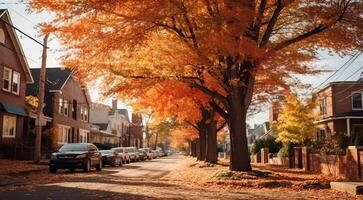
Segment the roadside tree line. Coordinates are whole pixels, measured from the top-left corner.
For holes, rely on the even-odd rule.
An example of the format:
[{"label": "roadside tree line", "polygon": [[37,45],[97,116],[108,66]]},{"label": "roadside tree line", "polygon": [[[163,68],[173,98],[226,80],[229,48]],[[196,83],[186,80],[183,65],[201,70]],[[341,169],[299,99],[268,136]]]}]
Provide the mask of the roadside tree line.
[{"label": "roadside tree line", "polygon": [[[316,68],[310,63],[318,58],[318,51],[323,49],[343,55],[362,49],[363,29],[361,23],[363,2],[359,0],[225,0],[218,1],[210,0],[173,0],[169,1],[149,0],[136,1],[132,0],[113,1],[103,0],[91,1],[29,0],[29,9],[36,11],[50,11],[55,19],[41,26],[43,33],[52,33],[58,36],[64,48],[63,65],[75,69],[80,81],[88,81],[101,80],[100,87],[105,90],[104,95],[116,94],[120,97],[137,101],[147,92],[161,84],[173,91],[180,89],[173,85],[165,86],[166,82],[172,84],[177,82],[196,92],[186,94],[195,102],[197,108],[183,110],[200,114],[191,123],[198,128],[198,134],[203,138],[207,129],[213,134],[220,124],[210,119],[223,120],[228,126],[230,134],[231,152],[230,169],[238,171],[251,171],[246,135],[246,121],[248,109],[255,105],[288,93],[297,75],[308,75],[320,73],[322,68]],[[166,98],[172,103],[176,98]],[[169,94],[161,93],[160,98]],[[159,101],[158,97],[149,101]],[[204,139],[199,142],[204,144]]]}]

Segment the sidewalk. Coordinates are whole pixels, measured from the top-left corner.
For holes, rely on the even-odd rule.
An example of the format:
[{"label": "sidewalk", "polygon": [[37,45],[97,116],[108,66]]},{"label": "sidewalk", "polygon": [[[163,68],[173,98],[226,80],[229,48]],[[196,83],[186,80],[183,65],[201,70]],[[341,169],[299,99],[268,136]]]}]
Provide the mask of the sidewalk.
[{"label": "sidewalk", "polygon": [[9,160],[4,159],[0,159],[0,187],[5,186],[14,185],[14,186],[31,184],[31,181],[27,180],[25,176],[29,174],[40,172],[48,170],[47,160],[45,160],[41,161],[41,164],[33,164],[32,161]]}]

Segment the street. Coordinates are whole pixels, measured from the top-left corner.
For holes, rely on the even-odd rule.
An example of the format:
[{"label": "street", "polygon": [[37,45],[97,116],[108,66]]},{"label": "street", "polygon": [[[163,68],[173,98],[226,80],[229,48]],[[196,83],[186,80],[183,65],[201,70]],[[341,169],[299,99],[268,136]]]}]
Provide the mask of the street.
[{"label": "street", "polygon": [[[142,162],[133,163],[119,167],[104,167],[101,172],[92,171],[89,173],[85,173],[80,171],[74,172],[86,175],[75,178],[72,178],[64,182],[58,182],[47,184],[41,184],[31,189],[12,191],[0,192],[0,199],[80,199],[98,199],[100,198],[141,199],[139,198],[154,199],[151,197],[146,198],[145,193],[153,192],[155,187],[159,187],[167,189],[170,186],[155,181],[164,176],[173,170],[177,170],[181,165],[181,161],[180,156],[173,156]],[[71,174],[66,170],[60,171],[55,175],[64,174]],[[49,174],[50,178],[52,178],[53,174]]]},{"label": "street", "polygon": [[210,177],[224,167],[220,166],[215,166],[205,167],[204,162],[195,162],[194,158],[186,157],[179,155],[175,155],[142,162],[133,163],[119,167],[105,167],[100,172],[93,170],[87,173],[81,171],[77,171],[73,173],[66,170],[59,170],[56,174],[52,174],[45,170],[41,172],[25,175],[32,184],[21,186],[17,186],[0,189],[0,200],[15,200],[19,199],[24,200],[57,199],[74,199],[78,200],[89,199],[202,199],[247,199],[251,200],[256,199],[355,199],[355,197],[343,194],[336,193],[329,189],[317,190],[301,190],[301,188],[294,188],[290,185],[282,184],[287,182],[281,178],[280,183],[272,180],[271,184],[267,184],[262,187],[252,187],[253,182],[249,182],[246,186],[238,187],[233,187],[233,181],[229,187],[227,182],[223,182],[213,181]]}]

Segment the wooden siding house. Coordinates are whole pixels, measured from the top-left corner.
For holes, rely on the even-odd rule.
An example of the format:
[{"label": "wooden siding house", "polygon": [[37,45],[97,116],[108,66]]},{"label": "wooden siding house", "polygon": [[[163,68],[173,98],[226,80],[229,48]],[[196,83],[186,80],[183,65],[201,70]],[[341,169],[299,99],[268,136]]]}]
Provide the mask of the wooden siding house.
[{"label": "wooden siding house", "polygon": [[26,116],[25,105],[25,99],[26,83],[33,83],[33,79],[31,74],[21,46],[17,37],[16,33],[12,27],[12,23],[9,14],[7,10],[0,10],[0,79],[1,77],[0,86],[0,158],[12,158],[21,159],[23,156],[24,138],[23,125],[24,117]]}]

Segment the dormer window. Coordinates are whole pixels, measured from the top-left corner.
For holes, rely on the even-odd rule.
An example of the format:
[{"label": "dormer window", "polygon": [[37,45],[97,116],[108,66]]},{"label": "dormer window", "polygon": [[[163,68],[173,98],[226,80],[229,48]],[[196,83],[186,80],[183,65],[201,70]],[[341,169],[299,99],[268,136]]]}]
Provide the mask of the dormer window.
[{"label": "dormer window", "polygon": [[4,44],[5,42],[5,34],[3,30],[3,29],[0,28],[0,43]]},{"label": "dormer window", "polygon": [[361,110],[363,109],[362,100],[362,92],[354,92],[352,95],[352,110]]}]

